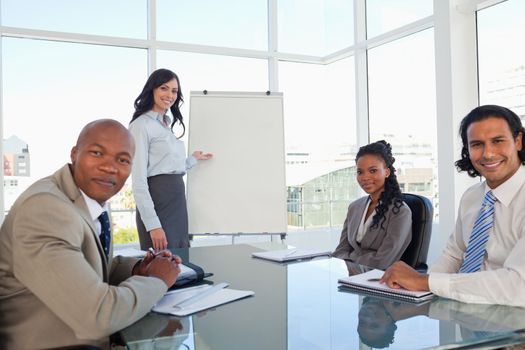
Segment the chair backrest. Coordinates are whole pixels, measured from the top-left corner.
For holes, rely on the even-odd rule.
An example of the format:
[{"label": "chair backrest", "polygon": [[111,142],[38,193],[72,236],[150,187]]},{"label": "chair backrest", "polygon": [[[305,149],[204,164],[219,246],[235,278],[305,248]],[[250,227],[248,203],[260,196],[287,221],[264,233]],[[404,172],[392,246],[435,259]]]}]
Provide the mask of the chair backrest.
[{"label": "chair backrest", "polygon": [[402,196],[404,202],[408,205],[412,212],[412,238],[410,243],[403,254],[401,260],[413,267],[419,270],[426,270],[427,266],[426,263],[431,235],[433,216],[433,207],[431,202],[427,197],[409,193],[403,193]]}]

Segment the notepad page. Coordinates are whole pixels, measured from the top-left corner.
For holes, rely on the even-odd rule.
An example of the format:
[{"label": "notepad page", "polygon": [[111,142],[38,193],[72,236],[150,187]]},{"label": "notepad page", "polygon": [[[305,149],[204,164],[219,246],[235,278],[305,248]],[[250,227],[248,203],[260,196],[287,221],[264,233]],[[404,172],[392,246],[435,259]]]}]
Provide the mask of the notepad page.
[{"label": "notepad page", "polygon": [[358,288],[360,287],[365,288],[369,290],[374,290],[379,291],[418,298],[423,297],[428,295],[432,295],[432,293],[428,291],[411,291],[404,289],[397,289],[388,287],[386,284],[383,284],[378,281],[370,281],[370,279],[377,279],[381,277],[385,272],[381,270],[375,269],[361,274],[340,278],[339,281],[340,283]]}]

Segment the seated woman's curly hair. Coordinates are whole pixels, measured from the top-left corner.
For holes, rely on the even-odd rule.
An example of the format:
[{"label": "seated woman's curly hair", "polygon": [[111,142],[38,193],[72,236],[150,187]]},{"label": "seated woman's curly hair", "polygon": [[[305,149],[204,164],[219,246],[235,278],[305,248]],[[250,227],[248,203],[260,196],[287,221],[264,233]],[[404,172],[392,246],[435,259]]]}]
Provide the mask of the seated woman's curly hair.
[{"label": "seated woman's curly hair", "polygon": [[379,198],[379,202],[375,209],[375,214],[372,220],[372,227],[376,228],[379,224],[383,228],[383,224],[386,219],[384,214],[388,211],[389,205],[394,204],[393,213],[395,214],[399,213],[400,208],[403,204],[403,202],[399,185],[396,174],[395,175],[396,170],[393,165],[395,159],[392,155],[392,150],[391,145],[384,140],[381,140],[361,147],[360,148],[355,158],[356,164],[359,158],[365,155],[374,155],[379,157],[384,160],[386,166],[390,171],[390,176],[385,179],[385,187]]}]

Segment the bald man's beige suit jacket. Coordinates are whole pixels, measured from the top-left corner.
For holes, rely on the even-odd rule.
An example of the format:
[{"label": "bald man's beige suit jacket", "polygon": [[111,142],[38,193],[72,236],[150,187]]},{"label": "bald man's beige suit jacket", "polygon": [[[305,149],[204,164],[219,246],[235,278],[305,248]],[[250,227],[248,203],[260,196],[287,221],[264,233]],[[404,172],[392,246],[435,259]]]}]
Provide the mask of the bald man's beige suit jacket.
[{"label": "bald man's beige suit jacket", "polygon": [[109,335],[131,324],[145,315],[167,290],[165,283],[157,278],[137,276],[130,277],[136,259],[117,257],[108,265],[94,225],[82,195],[74,182],[69,166],[65,165],[52,176],[39,180],[25,191],[13,205],[0,230],[0,349],[32,349],[49,348],[79,344],[88,344],[107,347]]}]

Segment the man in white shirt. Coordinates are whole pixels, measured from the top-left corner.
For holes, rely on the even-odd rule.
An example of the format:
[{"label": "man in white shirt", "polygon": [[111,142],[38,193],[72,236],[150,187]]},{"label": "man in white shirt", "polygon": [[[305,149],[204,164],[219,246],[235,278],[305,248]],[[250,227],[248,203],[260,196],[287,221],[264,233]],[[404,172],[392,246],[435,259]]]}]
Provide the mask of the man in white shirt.
[{"label": "man in white shirt", "polygon": [[[524,129],[518,116],[506,108],[493,105],[476,107],[461,121],[460,132],[463,144],[461,159],[455,163],[459,171],[467,171],[470,177],[482,176],[486,180],[469,188],[461,199],[456,226],[441,256],[431,268],[428,274],[421,274],[402,262],[397,262],[385,271],[382,281],[392,288],[402,287],[411,290],[429,290],[437,295],[465,302],[508,305],[525,307],[525,167],[525,150],[523,137]],[[493,208],[491,214],[484,214],[480,209],[487,192],[492,192]],[[489,215],[493,218],[482,230],[475,227],[475,221],[485,220]],[[474,268],[469,270],[465,267],[472,261],[475,249],[479,249],[479,263],[472,263]],[[485,242],[477,242],[475,236],[486,230]]]}]

